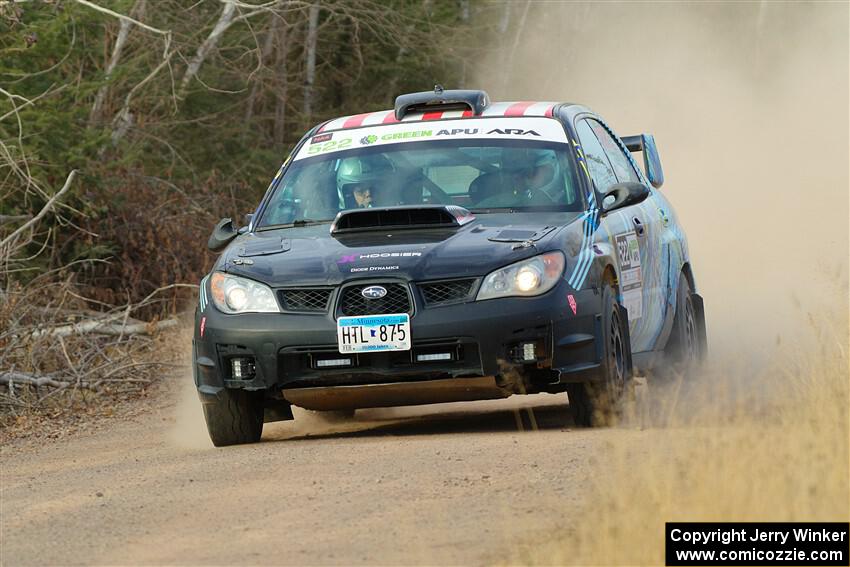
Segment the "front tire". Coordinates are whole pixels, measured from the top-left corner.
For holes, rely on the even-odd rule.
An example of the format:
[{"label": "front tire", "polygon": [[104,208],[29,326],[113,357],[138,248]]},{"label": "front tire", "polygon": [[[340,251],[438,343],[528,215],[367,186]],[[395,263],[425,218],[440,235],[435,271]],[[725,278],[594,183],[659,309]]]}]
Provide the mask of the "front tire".
[{"label": "front tire", "polygon": [[234,389],[224,389],[215,396],[204,397],[202,404],[207,427],[210,438],[216,447],[259,442],[263,427],[263,393]]},{"label": "front tire", "polygon": [[625,310],[619,305],[617,287],[613,282],[607,281],[603,285],[602,300],[603,332],[604,350],[601,365],[601,380],[594,382],[567,384],[567,393],[575,422],[579,427],[602,426],[613,424],[623,398],[632,394],[634,386],[631,375],[630,352],[631,348],[628,337],[628,322],[624,316]]}]

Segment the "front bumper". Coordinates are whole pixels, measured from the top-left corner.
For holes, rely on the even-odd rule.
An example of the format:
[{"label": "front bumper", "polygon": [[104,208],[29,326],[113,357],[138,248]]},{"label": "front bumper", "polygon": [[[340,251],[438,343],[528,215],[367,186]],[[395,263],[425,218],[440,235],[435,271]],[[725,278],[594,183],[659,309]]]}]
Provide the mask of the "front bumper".
[{"label": "front bumper", "polygon": [[[541,386],[534,391],[543,391],[546,384],[583,379],[598,366],[602,349],[598,341],[600,297],[594,289],[576,292],[563,281],[552,290],[539,297],[526,298],[512,297],[427,308],[415,304],[411,322],[412,351],[357,354],[353,368],[316,368],[317,359],[338,356],[336,322],[332,314],[252,313],[236,315],[223,314],[210,304],[196,314],[194,349],[195,382],[202,392],[212,393],[224,387],[254,390],[359,385],[395,382],[489,376],[515,381],[517,376],[525,380],[524,390],[536,383]],[[253,359],[252,377],[239,379],[231,374],[233,357]],[[534,341],[536,359],[532,362],[516,360],[517,344]],[[416,354],[450,351],[453,360],[417,362]],[[571,293],[575,302],[575,315],[568,297]]]}]

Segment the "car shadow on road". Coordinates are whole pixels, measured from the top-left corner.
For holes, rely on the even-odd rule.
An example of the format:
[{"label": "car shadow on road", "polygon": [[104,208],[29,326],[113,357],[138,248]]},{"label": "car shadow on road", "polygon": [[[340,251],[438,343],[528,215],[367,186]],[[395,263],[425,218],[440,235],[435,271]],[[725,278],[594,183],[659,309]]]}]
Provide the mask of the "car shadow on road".
[{"label": "car shadow on road", "polygon": [[[263,441],[274,441],[385,436],[408,436],[465,433],[481,433],[558,430],[574,428],[575,424],[566,403],[512,404],[506,408],[503,401],[491,402],[477,402],[470,404],[445,404],[404,408],[370,409],[359,410],[353,419],[328,419],[316,412],[299,412],[294,421],[281,424],[274,428],[268,428],[263,437]],[[465,405],[472,406],[466,410]]]}]

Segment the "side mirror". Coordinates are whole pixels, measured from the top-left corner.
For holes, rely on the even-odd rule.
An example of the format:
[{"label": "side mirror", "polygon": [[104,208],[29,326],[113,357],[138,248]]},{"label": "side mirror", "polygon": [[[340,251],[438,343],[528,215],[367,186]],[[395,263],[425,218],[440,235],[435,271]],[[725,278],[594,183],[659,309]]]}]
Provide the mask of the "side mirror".
[{"label": "side mirror", "polygon": [[621,208],[639,203],[646,199],[650,194],[649,188],[642,184],[633,182],[623,182],[611,186],[599,201],[602,203],[602,210],[603,214]]},{"label": "side mirror", "polygon": [[228,218],[223,218],[215,226],[208,240],[207,246],[210,251],[215,252],[219,252],[225,248],[238,234],[237,230],[233,225],[232,219]]},{"label": "side mirror", "polygon": [[651,134],[642,134],[640,135],[623,137],[622,140],[630,152],[643,152],[644,170],[648,179],[653,187],[660,188],[664,182],[664,176],[657,147],[654,138]]}]

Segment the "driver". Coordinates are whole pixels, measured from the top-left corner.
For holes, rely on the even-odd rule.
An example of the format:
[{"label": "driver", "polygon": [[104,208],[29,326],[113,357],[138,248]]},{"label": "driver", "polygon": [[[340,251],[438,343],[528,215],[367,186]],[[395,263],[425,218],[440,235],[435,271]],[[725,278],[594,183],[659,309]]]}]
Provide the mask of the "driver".
[{"label": "driver", "polygon": [[356,203],[356,208],[372,208],[372,189],[370,184],[366,184],[355,185],[352,193]]},{"label": "driver", "polygon": [[350,209],[363,208],[371,208],[376,197],[378,185],[385,185],[386,177],[394,171],[392,165],[384,155],[374,155],[372,156],[344,159],[339,166],[337,177],[337,184],[339,192],[344,198],[346,208]]}]

